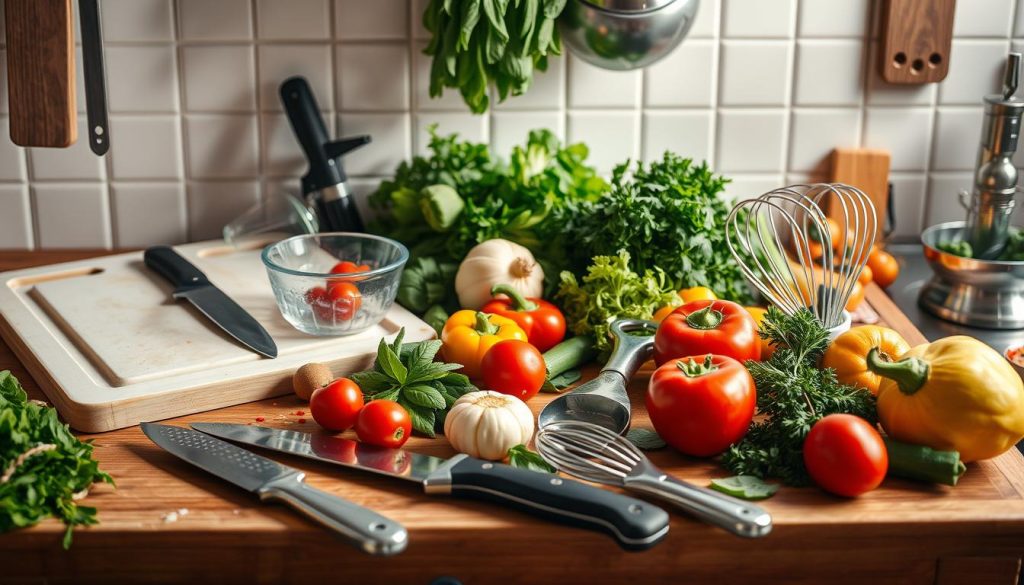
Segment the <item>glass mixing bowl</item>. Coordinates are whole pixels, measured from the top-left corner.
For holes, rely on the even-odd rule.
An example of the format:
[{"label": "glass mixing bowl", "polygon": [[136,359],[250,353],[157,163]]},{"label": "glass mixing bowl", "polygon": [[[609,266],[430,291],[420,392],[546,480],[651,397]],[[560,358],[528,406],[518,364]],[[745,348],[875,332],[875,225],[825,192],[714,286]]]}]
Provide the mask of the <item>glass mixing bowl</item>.
[{"label": "glass mixing bowl", "polygon": [[[284,318],[295,328],[308,334],[324,336],[351,335],[364,331],[380,322],[392,305],[396,296],[402,271],[408,259],[408,250],[399,242],[386,238],[367,234],[338,232],[295,236],[267,246],[262,253],[262,259],[267,271],[277,304]],[[332,273],[333,268],[343,262],[352,263],[346,268],[352,272]]]}]

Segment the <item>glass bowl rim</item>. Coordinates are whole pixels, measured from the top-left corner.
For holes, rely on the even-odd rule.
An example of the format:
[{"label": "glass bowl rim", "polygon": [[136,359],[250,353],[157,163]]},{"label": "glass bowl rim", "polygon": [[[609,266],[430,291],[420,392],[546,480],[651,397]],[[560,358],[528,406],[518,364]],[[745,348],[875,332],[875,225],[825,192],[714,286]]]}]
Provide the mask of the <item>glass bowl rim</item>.
[{"label": "glass bowl rim", "polygon": [[353,232],[324,232],[312,234],[300,234],[267,245],[261,253],[261,259],[266,267],[275,271],[296,276],[321,278],[340,277],[345,275],[333,273],[307,272],[284,267],[270,260],[269,255],[271,249],[285,244],[294,240],[342,236],[357,239],[380,241],[393,246],[398,249],[399,255],[398,259],[384,266],[367,271],[358,273],[359,279],[385,274],[399,268],[407,262],[409,257],[408,249],[401,243],[393,239],[372,234]]}]

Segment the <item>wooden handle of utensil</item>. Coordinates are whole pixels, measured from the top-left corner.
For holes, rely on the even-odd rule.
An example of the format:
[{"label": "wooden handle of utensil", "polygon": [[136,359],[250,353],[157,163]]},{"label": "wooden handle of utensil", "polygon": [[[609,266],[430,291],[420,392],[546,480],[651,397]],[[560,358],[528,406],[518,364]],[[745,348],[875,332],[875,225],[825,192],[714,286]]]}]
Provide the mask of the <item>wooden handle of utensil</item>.
[{"label": "wooden handle of utensil", "polygon": [[69,147],[77,138],[74,54],[73,12],[70,0],[5,0],[5,10],[11,140],[21,146],[50,147]]}]

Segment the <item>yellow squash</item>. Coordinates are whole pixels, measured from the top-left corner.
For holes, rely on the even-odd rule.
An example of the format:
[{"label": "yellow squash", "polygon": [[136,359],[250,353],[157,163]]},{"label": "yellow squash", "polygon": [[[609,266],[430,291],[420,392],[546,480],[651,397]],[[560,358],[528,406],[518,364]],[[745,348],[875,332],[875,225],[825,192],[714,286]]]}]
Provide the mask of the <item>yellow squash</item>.
[{"label": "yellow squash", "polygon": [[822,358],[822,367],[834,369],[840,382],[869,390],[873,394],[877,394],[882,377],[869,369],[866,361],[868,352],[874,348],[878,349],[884,359],[895,361],[911,349],[909,345],[895,330],[877,326],[865,325],[852,328],[841,335],[832,343]]},{"label": "yellow squash", "polygon": [[[757,306],[747,306],[744,307],[747,311],[754,319],[757,325],[759,334],[760,335],[760,330],[768,309]],[[760,336],[761,353],[761,361],[766,360],[774,353],[775,347],[766,339]]]},{"label": "yellow squash", "polygon": [[1010,364],[997,352],[978,340],[965,336],[953,336],[915,347],[896,362],[886,361],[874,348],[868,353],[867,362],[869,369],[884,378],[879,385],[877,408],[880,422],[888,435],[897,440],[926,446],[939,450],[957,450],[964,462],[992,458],[1013,447],[1024,435],[1024,384]]},{"label": "yellow squash", "polygon": [[446,362],[462,364],[463,368],[460,372],[472,378],[477,378],[480,374],[480,363],[487,351],[498,342],[507,339],[527,340],[527,335],[513,320],[494,314],[487,314],[472,310],[460,310],[450,316],[442,331],[442,355]]}]

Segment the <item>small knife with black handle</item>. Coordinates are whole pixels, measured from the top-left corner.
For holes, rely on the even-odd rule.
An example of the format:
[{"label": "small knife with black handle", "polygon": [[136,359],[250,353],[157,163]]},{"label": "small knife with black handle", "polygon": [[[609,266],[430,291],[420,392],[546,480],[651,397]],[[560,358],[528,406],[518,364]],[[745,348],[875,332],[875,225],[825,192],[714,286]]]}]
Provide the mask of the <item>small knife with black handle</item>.
[{"label": "small knife with black handle", "polygon": [[163,277],[175,287],[173,294],[174,299],[186,299],[211,321],[231,336],[253,351],[269,358],[276,358],[278,352],[275,342],[263,327],[253,317],[234,301],[209,281],[204,273],[168,246],[156,246],[146,250],[144,254],[144,264]]},{"label": "small knife with black handle", "polygon": [[142,432],[164,450],[265,500],[281,501],[344,537],[354,545],[368,553],[378,555],[391,555],[402,551],[408,545],[408,533],[402,525],[375,512],[335,495],[312,488],[304,482],[304,473],[203,433],[191,429],[163,424],[141,423]]},{"label": "small knife with black handle", "polygon": [[401,450],[379,447],[337,436],[228,423],[193,423],[191,428],[218,438],[389,476],[419,483],[427,494],[446,494],[456,497],[483,500],[519,509],[545,519],[609,533],[625,550],[646,550],[662,540],[669,531],[669,515],[662,509],[649,503],[555,475],[521,469],[498,463],[476,459],[463,454],[447,459]]}]

